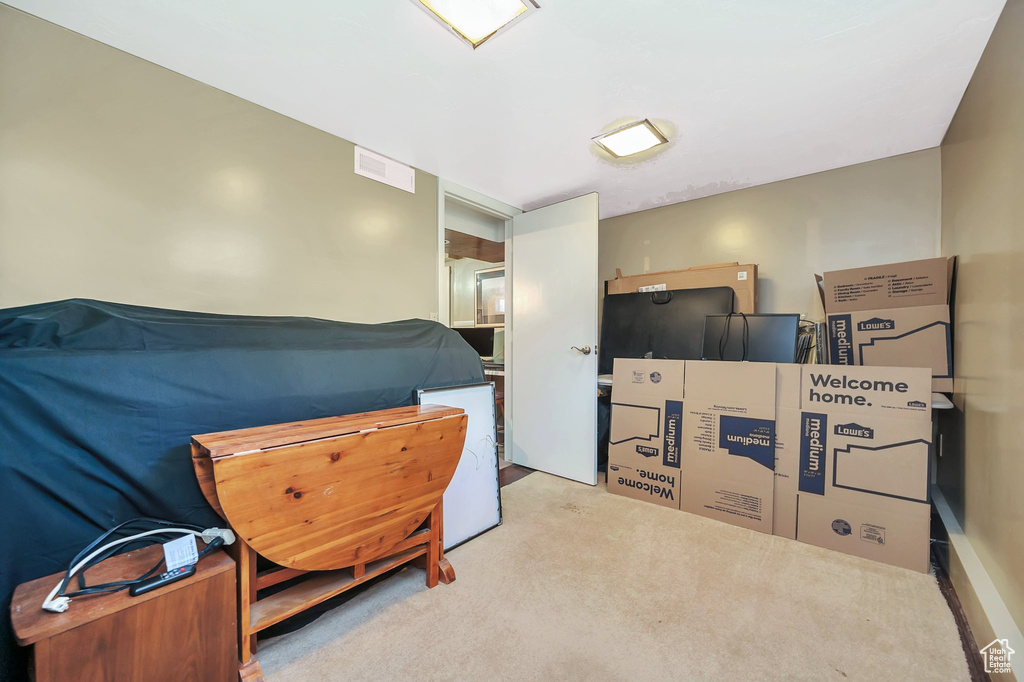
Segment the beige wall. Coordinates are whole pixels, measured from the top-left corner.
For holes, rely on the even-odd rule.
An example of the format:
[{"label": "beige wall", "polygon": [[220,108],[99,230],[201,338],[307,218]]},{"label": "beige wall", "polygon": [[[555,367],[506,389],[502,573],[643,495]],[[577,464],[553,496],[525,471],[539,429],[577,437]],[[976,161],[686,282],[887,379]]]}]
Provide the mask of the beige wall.
[{"label": "beige wall", "polygon": [[476,209],[461,203],[450,197],[445,201],[445,228],[491,241],[505,242],[505,224],[504,220],[488,215]]},{"label": "beige wall", "polygon": [[963,408],[965,433],[964,530],[1020,629],[1024,624],[1024,377],[1024,96],[1024,0],[1009,0],[942,145],[942,245],[944,254],[960,256],[955,313],[955,402]]},{"label": "beige wall", "polygon": [[759,312],[798,312],[819,319],[823,314],[813,283],[814,272],[935,256],[939,253],[940,205],[940,154],[937,148],[612,218],[600,221],[599,274],[603,281],[614,277],[617,266],[627,275],[723,262],[755,263],[759,265]]},{"label": "beige wall", "polygon": [[427,316],[437,309],[437,180],[417,171],[415,196],[353,174],[353,144],[0,4],[0,308],[77,296],[173,308],[251,314],[309,315],[352,321],[376,321]]}]

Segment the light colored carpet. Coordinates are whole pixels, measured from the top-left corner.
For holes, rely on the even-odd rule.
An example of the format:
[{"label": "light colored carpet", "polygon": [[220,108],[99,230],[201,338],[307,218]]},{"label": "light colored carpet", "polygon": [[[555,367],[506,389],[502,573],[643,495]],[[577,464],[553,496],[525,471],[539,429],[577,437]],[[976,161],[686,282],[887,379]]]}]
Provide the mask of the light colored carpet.
[{"label": "light colored carpet", "polygon": [[422,570],[407,569],[298,631],[260,644],[258,657],[269,682],[321,680],[834,680],[970,680],[956,626],[933,577],[883,565],[608,494],[602,484],[593,488],[536,472],[503,489],[504,524],[449,553],[458,580],[427,591]]}]

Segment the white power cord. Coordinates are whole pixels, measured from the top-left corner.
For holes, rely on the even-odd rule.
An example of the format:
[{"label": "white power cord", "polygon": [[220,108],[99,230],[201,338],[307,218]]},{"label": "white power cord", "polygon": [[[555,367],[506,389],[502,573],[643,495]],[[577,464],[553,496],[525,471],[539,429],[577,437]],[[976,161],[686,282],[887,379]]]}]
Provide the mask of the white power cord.
[{"label": "white power cord", "polygon": [[51,612],[60,613],[67,610],[71,601],[70,597],[65,596],[55,597],[67,581],[94,558],[112,547],[124,544],[153,534],[179,533],[186,535],[190,534],[199,537],[208,544],[218,537],[223,539],[225,545],[233,543],[236,538],[230,529],[209,528],[200,532],[189,529],[179,528],[160,528],[113,541],[95,550],[76,565],[58,583],[49,594],[42,604],[42,608]]}]

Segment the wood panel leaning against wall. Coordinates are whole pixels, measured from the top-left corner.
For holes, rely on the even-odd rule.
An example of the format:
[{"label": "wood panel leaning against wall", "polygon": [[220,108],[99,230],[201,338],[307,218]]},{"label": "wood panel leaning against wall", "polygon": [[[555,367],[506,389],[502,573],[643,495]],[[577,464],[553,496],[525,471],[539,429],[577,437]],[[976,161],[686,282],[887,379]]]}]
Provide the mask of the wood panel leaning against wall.
[{"label": "wood panel leaning against wall", "polygon": [[78,296],[170,308],[244,314],[309,315],[347,321],[374,322],[415,317],[428,318],[437,308],[437,178],[417,170],[415,195],[353,174],[353,144],[251,103],[6,6],[0,5],[0,282],[0,308]]}]

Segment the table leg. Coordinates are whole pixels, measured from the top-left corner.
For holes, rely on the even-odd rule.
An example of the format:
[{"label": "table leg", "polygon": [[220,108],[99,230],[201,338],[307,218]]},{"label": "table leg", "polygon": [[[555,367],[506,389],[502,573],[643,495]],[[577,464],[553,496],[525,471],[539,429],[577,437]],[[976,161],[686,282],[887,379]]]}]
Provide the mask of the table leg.
[{"label": "table leg", "polygon": [[239,677],[242,682],[261,682],[264,678],[258,662],[255,657],[256,643],[256,634],[250,634],[251,626],[251,608],[257,597],[257,553],[240,538],[236,536],[236,542],[228,547],[236,562],[238,605],[239,657]]}]

